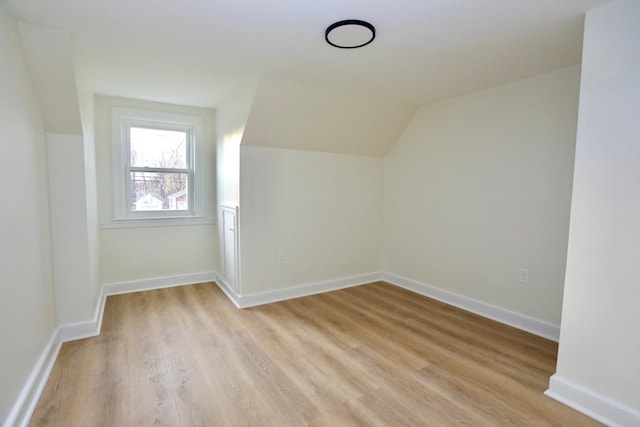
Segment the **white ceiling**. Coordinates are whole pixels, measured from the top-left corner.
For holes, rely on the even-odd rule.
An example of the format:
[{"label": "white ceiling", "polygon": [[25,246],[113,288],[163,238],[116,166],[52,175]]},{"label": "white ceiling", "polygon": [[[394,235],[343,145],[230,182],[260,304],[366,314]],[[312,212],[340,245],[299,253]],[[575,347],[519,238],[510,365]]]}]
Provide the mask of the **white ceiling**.
[{"label": "white ceiling", "polygon": [[[262,73],[338,89],[377,95],[414,105],[420,105],[579,63],[581,50],[583,13],[609,0],[381,0],[375,1],[321,0],[8,0],[17,18],[25,22],[68,31],[71,39],[77,77],[82,85],[104,94],[214,108],[239,84]],[[330,23],[349,18],[368,20],[377,28],[377,38],[371,45],[356,50],[339,50],[324,43],[324,30]]]}]

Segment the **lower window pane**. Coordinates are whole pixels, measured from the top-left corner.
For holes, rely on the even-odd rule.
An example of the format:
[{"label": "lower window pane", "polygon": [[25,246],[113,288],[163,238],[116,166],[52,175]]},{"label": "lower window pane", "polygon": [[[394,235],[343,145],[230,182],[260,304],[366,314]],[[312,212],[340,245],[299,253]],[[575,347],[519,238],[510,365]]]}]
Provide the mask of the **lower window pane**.
[{"label": "lower window pane", "polygon": [[131,198],[131,211],[150,211],[185,210],[189,210],[188,191],[188,175],[183,173],[141,172],[130,172]]}]

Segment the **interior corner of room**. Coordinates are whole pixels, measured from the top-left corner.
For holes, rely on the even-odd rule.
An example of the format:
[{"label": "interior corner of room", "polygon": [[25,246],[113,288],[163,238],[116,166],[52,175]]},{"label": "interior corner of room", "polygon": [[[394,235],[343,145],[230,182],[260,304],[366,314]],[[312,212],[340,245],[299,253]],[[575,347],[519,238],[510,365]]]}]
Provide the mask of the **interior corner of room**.
[{"label": "interior corner of room", "polygon": [[[546,394],[604,423],[626,427],[640,424],[640,287],[634,267],[640,257],[640,43],[640,3],[632,0],[605,1],[586,11],[580,60],[483,86],[423,102],[343,87],[292,78],[286,73],[268,70],[233,78],[217,101],[185,103],[178,96],[164,99],[151,90],[134,95],[96,91],[89,76],[101,64],[83,64],[73,33],[26,21],[45,18],[12,0],[0,3],[0,122],[2,207],[0,327],[0,419],[6,427],[27,424],[62,343],[98,335],[106,299],[110,295],[215,281],[238,309],[383,281],[558,342],[557,367]],[[188,220],[169,218],[144,222],[119,218],[114,207],[114,107],[196,117],[203,125],[197,161],[198,213]]]}]

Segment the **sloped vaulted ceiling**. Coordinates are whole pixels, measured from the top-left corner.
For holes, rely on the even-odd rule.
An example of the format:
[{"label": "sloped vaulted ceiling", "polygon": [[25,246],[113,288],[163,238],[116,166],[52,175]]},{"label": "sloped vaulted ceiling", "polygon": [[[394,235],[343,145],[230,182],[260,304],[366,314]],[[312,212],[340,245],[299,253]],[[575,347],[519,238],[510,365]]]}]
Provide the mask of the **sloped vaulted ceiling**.
[{"label": "sloped vaulted ceiling", "polygon": [[[265,75],[256,95],[242,144],[383,156],[409,119],[413,105],[418,106],[577,64],[580,60],[582,27],[585,11],[611,0],[432,0],[428,1],[406,0],[356,1],[330,0],[220,0],[94,1],[72,0],[6,0],[20,21],[63,31],[69,36],[75,74],[83,91],[152,101],[216,108],[249,76]],[[377,29],[375,42],[354,52],[336,49],[324,42],[324,29],[333,22],[351,17],[370,21]],[[42,55],[47,51],[44,44],[36,46]]]},{"label": "sloped vaulted ceiling", "polygon": [[411,105],[356,93],[337,90],[264,75],[258,86],[242,140],[242,145],[306,150],[383,157],[395,142],[407,124],[416,108]]},{"label": "sloped vaulted ceiling", "polygon": [[30,24],[20,23],[19,29],[30,78],[35,88],[40,102],[46,131],[70,134],[81,134],[82,130],[72,55],[69,38],[66,32]]},{"label": "sloped vaulted ceiling", "polygon": [[[77,0],[6,0],[20,21],[69,32],[77,73],[95,93],[211,108],[219,105],[245,77],[263,73],[341,90],[355,90],[420,105],[479,90],[579,63],[584,12],[610,0],[352,0],[214,0],[95,1]],[[324,43],[324,30],[335,21],[350,18],[364,19],[375,25],[377,35],[374,43],[356,51],[346,52]]]}]

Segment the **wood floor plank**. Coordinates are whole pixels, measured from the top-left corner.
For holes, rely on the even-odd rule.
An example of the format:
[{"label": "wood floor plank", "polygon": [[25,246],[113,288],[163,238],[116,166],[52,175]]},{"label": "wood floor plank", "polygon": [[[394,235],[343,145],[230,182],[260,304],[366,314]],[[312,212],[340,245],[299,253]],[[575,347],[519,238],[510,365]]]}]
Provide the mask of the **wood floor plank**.
[{"label": "wood floor plank", "polygon": [[[299,367],[297,375],[291,375],[301,381],[315,375],[317,379],[318,392],[330,397],[330,401],[321,402],[325,405],[330,405],[336,401],[343,401],[359,397],[377,388],[379,383],[373,378],[355,361],[346,356],[353,349],[352,345],[343,346],[332,339],[327,341],[325,334],[330,326],[322,326],[320,319],[315,319],[313,324],[300,321],[300,317],[292,317],[290,322],[285,315],[279,313],[286,313],[288,307],[297,307],[295,302],[271,305],[268,309],[253,310],[253,314],[260,323],[270,324],[271,313],[277,313],[278,322],[284,322],[289,326],[285,329],[275,323],[273,327],[283,336],[287,336],[291,346],[290,355],[287,359],[288,366],[295,365]],[[303,358],[300,349],[304,349]]]},{"label": "wood floor plank", "polygon": [[[374,304],[364,304],[358,299],[354,299],[352,303],[360,310],[367,311],[367,322],[385,325],[394,325],[398,340],[422,337],[428,348],[436,344],[458,353],[464,353],[468,358],[476,361],[481,364],[491,364],[494,369],[500,370],[518,381],[539,389],[544,390],[548,384],[547,378],[554,372],[549,370],[551,362],[555,367],[555,360],[541,358],[537,352],[530,352],[528,347],[523,348],[514,343],[502,339],[500,335],[467,325],[461,325],[456,322],[440,322],[436,319],[419,314],[418,316],[406,316],[399,312],[398,306],[388,306],[382,300]],[[503,325],[495,325],[494,331],[509,327]]]},{"label": "wood floor plank", "polygon": [[178,425],[179,421],[175,398],[171,390],[172,386],[168,370],[165,356],[157,336],[156,324],[156,306],[147,293],[134,293],[122,302],[126,315],[126,336],[128,340],[128,370],[130,378],[130,396],[136,396],[137,409],[131,411],[131,415],[129,421],[131,425],[141,425],[149,423],[155,426],[169,426]]},{"label": "wood floor plank", "polygon": [[[177,315],[182,318],[182,325],[184,329],[184,335],[194,359],[198,365],[198,372],[208,381],[209,387],[205,392],[209,395],[208,404],[209,409],[214,411],[213,417],[218,425],[275,425],[275,415],[263,397],[256,389],[251,378],[245,373],[246,369],[230,341],[235,334],[232,330],[222,331],[216,323],[210,323],[209,308],[199,302],[211,299],[211,295],[186,291],[182,287],[171,289],[174,296],[183,303],[182,309]],[[198,334],[189,333],[194,327],[198,330]],[[211,366],[216,366],[214,370],[210,369]]]},{"label": "wood floor plank", "polygon": [[555,367],[557,344],[379,281],[358,287],[238,311],[214,283],[202,284],[108,297],[100,336],[64,344],[30,422],[34,426],[312,426],[595,426],[599,423],[543,395]]},{"label": "wood floor plank", "polygon": [[315,345],[296,330],[292,328],[284,330],[272,321],[269,316],[261,316],[258,311],[253,315],[247,316],[254,339],[269,353],[274,360],[281,364],[286,364],[288,375],[305,396],[309,396],[319,410],[323,412],[329,411],[341,405],[344,401],[361,395],[360,390],[351,386],[344,378],[333,375],[333,359],[323,354],[320,348],[310,358],[300,358],[299,346],[303,346],[308,350]]},{"label": "wood floor plank", "polygon": [[83,421],[85,412],[82,410],[81,401],[84,394],[82,388],[83,384],[79,379],[79,373],[89,374],[85,358],[90,357],[90,352],[86,350],[86,340],[65,344],[59,352],[55,365],[47,382],[47,388],[49,392],[49,397],[45,399],[41,398],[38,405],[38,417],[32,417],[31,426],[66,425],[71,425],[71,420]]}]

